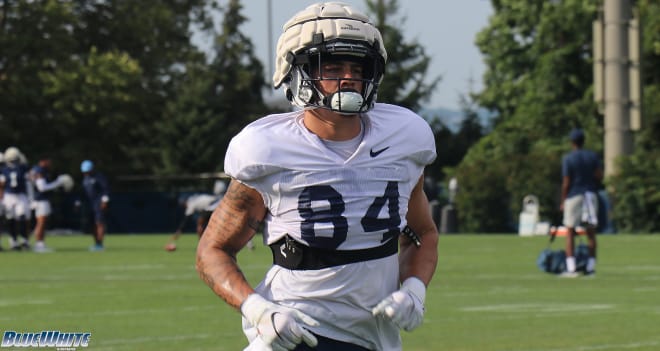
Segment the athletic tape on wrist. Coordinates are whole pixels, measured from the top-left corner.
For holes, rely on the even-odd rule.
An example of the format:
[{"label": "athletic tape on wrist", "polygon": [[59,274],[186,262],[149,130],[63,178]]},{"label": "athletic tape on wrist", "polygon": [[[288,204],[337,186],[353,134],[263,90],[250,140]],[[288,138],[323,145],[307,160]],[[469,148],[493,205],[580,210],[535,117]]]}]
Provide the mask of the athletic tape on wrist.
[{"label": "athletic tape on wrist", "polygon": [[411,293],[420,300],[423,305],[425,303],[426,287],[424,283],[420,279],[416,277],[408,277],[402,284],[401,290],[407,291]]}]

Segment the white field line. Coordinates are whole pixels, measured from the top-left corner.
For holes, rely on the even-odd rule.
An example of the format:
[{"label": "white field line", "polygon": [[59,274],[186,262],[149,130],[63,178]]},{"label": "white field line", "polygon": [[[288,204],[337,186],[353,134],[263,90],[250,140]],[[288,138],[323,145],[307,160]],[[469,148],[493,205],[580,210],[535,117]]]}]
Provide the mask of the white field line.
[{"label": "white field line", "polygon": [[577,346],[565,348],[541,349],[507,350],[505,351],[590,351],[613,350],[628,350],[643,349],[658,346],[660,346],[660,341],[645,341],[643,342],[638,342],[622,344],[605,344],[599,345]]},{"label": "white field line", "polygon": [[[161,313],[165,313],[170,314],[174,311],[191,312],[208,310],[210,306],[204,305],[202,306],[188,306],[176,309],[170,308],[135,309],[99,311],[94,312],[94,316],[115,316],[138,315]],[[58,313],[53,313],[52,316],[59,319],[81,317],[89,317],[89,312],[75,312]],[[0,316],[0,320],[12,321],[22,317],[22,316]],[[35,316],[25,315],[24,317],[31,320]]]},{"label": "white field line", "polygon": [[492,312],[515,313],[565,313],[599,311],[615,309],[616,306],[607,304],[554,304],[541,303],[537,304],[505,304],[465,307],[460,310],[467,312]]},{"label": "white field line", "polygon": [[[136,275],[135,272],[140,271],[144,271],[149,277],[156,278],[164,277],[168,280],[175,278],[189,278],[191,277],[198,278],[198,274],[193,264],[187,269],[181,269],[184,267],[173,267],[160,264],[143,264],[141,265],[130,265],[116,266],[110,265],[104,266],[82,267],[71,267],[60,270],[63,272],[80,273],[78,272],[97,272],[96,277],[89,279],[91,281],[99,279],[108,280],[134,280],[132,279],[144,280],[144,276]],[[75,274],[62,273],[55,275],[51,275],[30,279],[21,278],[20,281],[48,281],[63,282],[79,277]],[[264,270],[264,265],[256,264],[245,264],[241,266],[242,270]],[[101,272],[112,272],[112,274],[104,274]],[[171,273],[159,275],[158,272]],[[81,281],[85,281],[85,279],[75,279]],[[172,271],[176,271],[176,274],[171,274]],[[158,279],[149,279],[153,281]],[[155,270],[158,273],[154,274]]]},{"label": "white field line", "polygon": [[87,279],[83,279],[73,275],[49,275],[45,277],[29,278],[21,278],[16,280],[23,282],[32,282],[39,283],[41,282],[55,284],[69,284],[72,282],[78,282],[82,283],[87,282],[94,282],[99,280],[108,281],[141,281],[178,280],[185,281],[197,278],[196,272],[177,274],[163,274],[161,275],[145,272],[145,275],[125,274],[124,275],[118,274],[99,275],[95,277]]},{"label": "white field line", "polygon": [[54,301],[52,300],[39,300],[17,299],[0,299],[0,307],[14,306],[21,305],[49,305],[54,303]]}]

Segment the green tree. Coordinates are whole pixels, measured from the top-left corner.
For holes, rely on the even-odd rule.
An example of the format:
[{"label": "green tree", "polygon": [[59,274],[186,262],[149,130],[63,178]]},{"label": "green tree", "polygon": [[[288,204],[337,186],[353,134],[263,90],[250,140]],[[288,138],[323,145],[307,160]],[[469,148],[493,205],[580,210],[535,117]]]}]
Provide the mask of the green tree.
[{"label": "green tree", "polygon": [[[495,11],[488,24],[477,36],[477,44],[483,54],[487,66],[484,90],[476,95],[476,102],[497,113],[494,130],[471,149],[456,171],[459,184],[468,183],[470,187],[461,186],[461,191],[457,197],[458,210],[462,229],[469,231],[512,231],[525,194],[535,194],[540,198],[542,217],[556,218],[559,196],[561,155],[570,148],[566,135],[573,126],[581,126],[587,130],[587,147],[602,151],[602,118],[598,115],[592,100],[591,24],[598,8],[596,0],[533,1],[513,0],[493,0],[492,4]],[[507,204],[506,216],[501,213],[503,203]],[[473,173],[476,168],[483,169],[481,174]],[[485,199],[481,193],[490,188]],[[499,184],[492,190],[492,184]]]},{"label": "green tree", "polygon": [[[462,187],[457,199],[462,228],[468,231],[509,231],[513,229],[525,195],[534,194],[539,197],[542,217],[557,221],[558,216],[561,156],[571,148],[566,136],[571,127],[580,126],[587,131],[587,147],[601,152],[603,148],[603,119],[593,102],[592,73],[592,23],[602,1],[565,0],[555,1],[492,0],[495,11],[488,25],[477,35],[477,44],[484,56],[487,67],[484,90],[476,95],[477,102],[498,113],[494,130],[471,149],[455,172]],[[633,158],[623,158],[622,174],[609,181],[615,192],[615,216],[618,222],[630,224],[627,228],[658,229],[656,221],[649,220],[658,216],[657,182],[650,179],[648,170],[658,170],[656,147],[660,138],[658,131],[658,85],[659,55],[658,2],[643,0],[636,3],[640,10],[644,35],[643,47],[645,128],[636,137],[638,147]],[[632,213],[643,213],[642,221],[631,221]],[[502,200],[507,204],[506,217],[501,212]],[[475,175],[474,170],[480,168],[483,172]],[[633,192],[632,187],[643,187]]]},{"label": "green tree", "polygon": [[76,155],[80,158],[70,161],[78,163],[82,159],[89,158],[109,162],[111,157],[131,154],[130,145],[116,142],[125,140],[125,133],[135,125],[135,121],[131,118],[132,111],[139,108],[140,102],[137,97],[142,93],[140,64],[125,53],[115,52],[100,53],[93,46],[89,53],[76,59],[69,60],[66,65],[61,65],[50,71],[42,71],[39,76],[42,86],[44,96],[49,102],[48,111],[54,117],[47,121],[49,128],[29,128],[30,133],[27,140],[48,140],[49,144],[58,147],[49,154],[56,157]]},{"label": "green tree", "polygon": [[214,8],[214,1],[194,0],[163,2],[158,0],[132,1],[119,0],[99,1],[6,0],[0,4],[0,119],[3,126],[0,130],[0,139],[3,143],[17,145],[29,156],[48,154],[57,159],[59,164],[73,171],[82,158],[92,158],[106,165],[110,174],[149,172],[158,166],[155,122],[162,117],[165,102],[171,100],[178,80],[182,79],[181,67],[190,61],[200,60],[204,56],[189,42],[193,23],[205,28],[208,21],[207,10]]},{"label": "green tree", "polygon": [[[108,152],[95,156],[110,163],[112,159],[113,171],[120,174],[145,173],[154,173],[160,166],[158,148],[161,142],[155,127],[163,117],[166,104],[175,98],[176,89],[185,76],[180,67],[192,62],[201,62],[204,57],[191,43],[191,26],[196,25],[206,29],[209,25],[210,17],[208,11],[217,8],[215,1],[191,0],[172,2],[163,2],[159,0],[134,1],[116,0],[100,2],[91,0],[79,1],[75,10],[79,20],[75,33],[76,40],[83,48],[93,46],[98,48],[100,52],[115,51],[125,53],[138,62],[141,70],[141,89],[133,93],[137,103],[126,113],[132,124],[130,128],[123,129],[121,138],[115,140],[121,152],[114,155]],[[107,130],[99,126],[95,134],[102,135]]]},{"label": "green tree", "polygon": [[38,1],[33,2],[23,1],[2,1],[0,13],[0,147],[4,148],[10,145],[16,145],[30,157],[34,143],[30,140],[44,140],[50,136],[51,126],[59,124],[59,117],[49,110],[49,99],[44,96],[43,89],[42,73],[58,69],[67,63],[72,54],[76,52],[76,44],[70,33],[70,24],[76,20],[69,3]]},{"label": "green tree", "polygon": [[458,165],[470,148],[482,138],[484,134],[484,127],[481,123],[476,104],[473,102],[469,101],[467,97],[461,97],[460,103],[462,112],[464,117],[461,122],[459,130],[453,137],[453,152],[455,158],[450,165],[454,166]]},{"label": "green tree", "polygon": [[437,158],[432,167],[427,170],[427,174],[429,174],[437,179],[444,179],[447,174],[453,174],[455,167],[459,165],[470,148],[484,136],[485,129],[480,120],[476,105],[469,101],[467,97],[462,96],[460,101],[461,107],[461,113],[463,117],[458,128],[455,132],[442,123],[442,116],[435,116],[429,120],[435,137],[437,153]]},{"label": "green tree", "polygon": [[246,19],[240,12],[242,8],[239,1],[231,0],[224,13],[221,33],[215,37],[213,59],[210,65],[192,64],[186,67],[186,74],[176,94],[176,98],[166,105],[165,117],[158,125],[158,134],[161,135],[160,154],[163,166],[158,172],[167,173],[206,172],[223,170],[223,158],[230,140],[246,124],[267,112],[261,93],[265,86],[263,67],[255,56],[252,43],[239,29]]},{"label": "green tree", "polygon": [[386,73],[378,91],[378,101],[404,106],[415,111],[419,110],[422,102],[428,101],[435,88],[442,78],[436,77],[427,82],[427,72],[431,59],[425,52],[424,47],[415,40],[407,42],[399,28],[404,28],[405,18],[401,19],[397,24],[395,15],[399,12],[399,5],[397,0],[366,0],[366,4],[369,11],[374,17],[375,25],[381,33],[388,56]]}]

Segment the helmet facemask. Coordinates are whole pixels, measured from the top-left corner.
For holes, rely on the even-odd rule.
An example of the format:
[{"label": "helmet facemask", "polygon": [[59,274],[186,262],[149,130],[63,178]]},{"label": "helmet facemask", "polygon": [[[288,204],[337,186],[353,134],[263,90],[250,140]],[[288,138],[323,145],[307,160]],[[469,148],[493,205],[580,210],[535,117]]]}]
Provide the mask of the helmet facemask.
[{"label": "helmet facemask", "polygon": [[[343,114],[353,114],[366,112],[372,108],[376,100],[376,93],[384,72],[384,61],[376,50],[358,41],[337,40],[317,45],[289,57],[289,61],[292,67],[289,80],[285,82],[287,98],[296,105],[305,109],[324,108]],[[324,64],[330,62],[353,62],[362,65],[362,78],[348,78],[344,77],[330,78],[323,71]],[[336,92],[325,94],[319,89],[320,81],[336,81],[339,88]],[[360,82],[362,86],[361,91],[341,88],[342,83],[347,80]]]}]

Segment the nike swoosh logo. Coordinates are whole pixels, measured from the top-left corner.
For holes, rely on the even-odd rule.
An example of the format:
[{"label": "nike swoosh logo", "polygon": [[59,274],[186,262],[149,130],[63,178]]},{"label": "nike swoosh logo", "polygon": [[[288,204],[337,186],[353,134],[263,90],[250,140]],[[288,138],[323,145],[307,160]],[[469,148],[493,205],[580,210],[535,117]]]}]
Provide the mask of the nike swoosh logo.
[{"label": "nike swoosh logo", "polygon": [[375,151],[372,149],[374,148],[370,149],[370,155],[372,158],[377,156],[388,149],[389,149],[389,146],[385,147],[385,148]]}]

